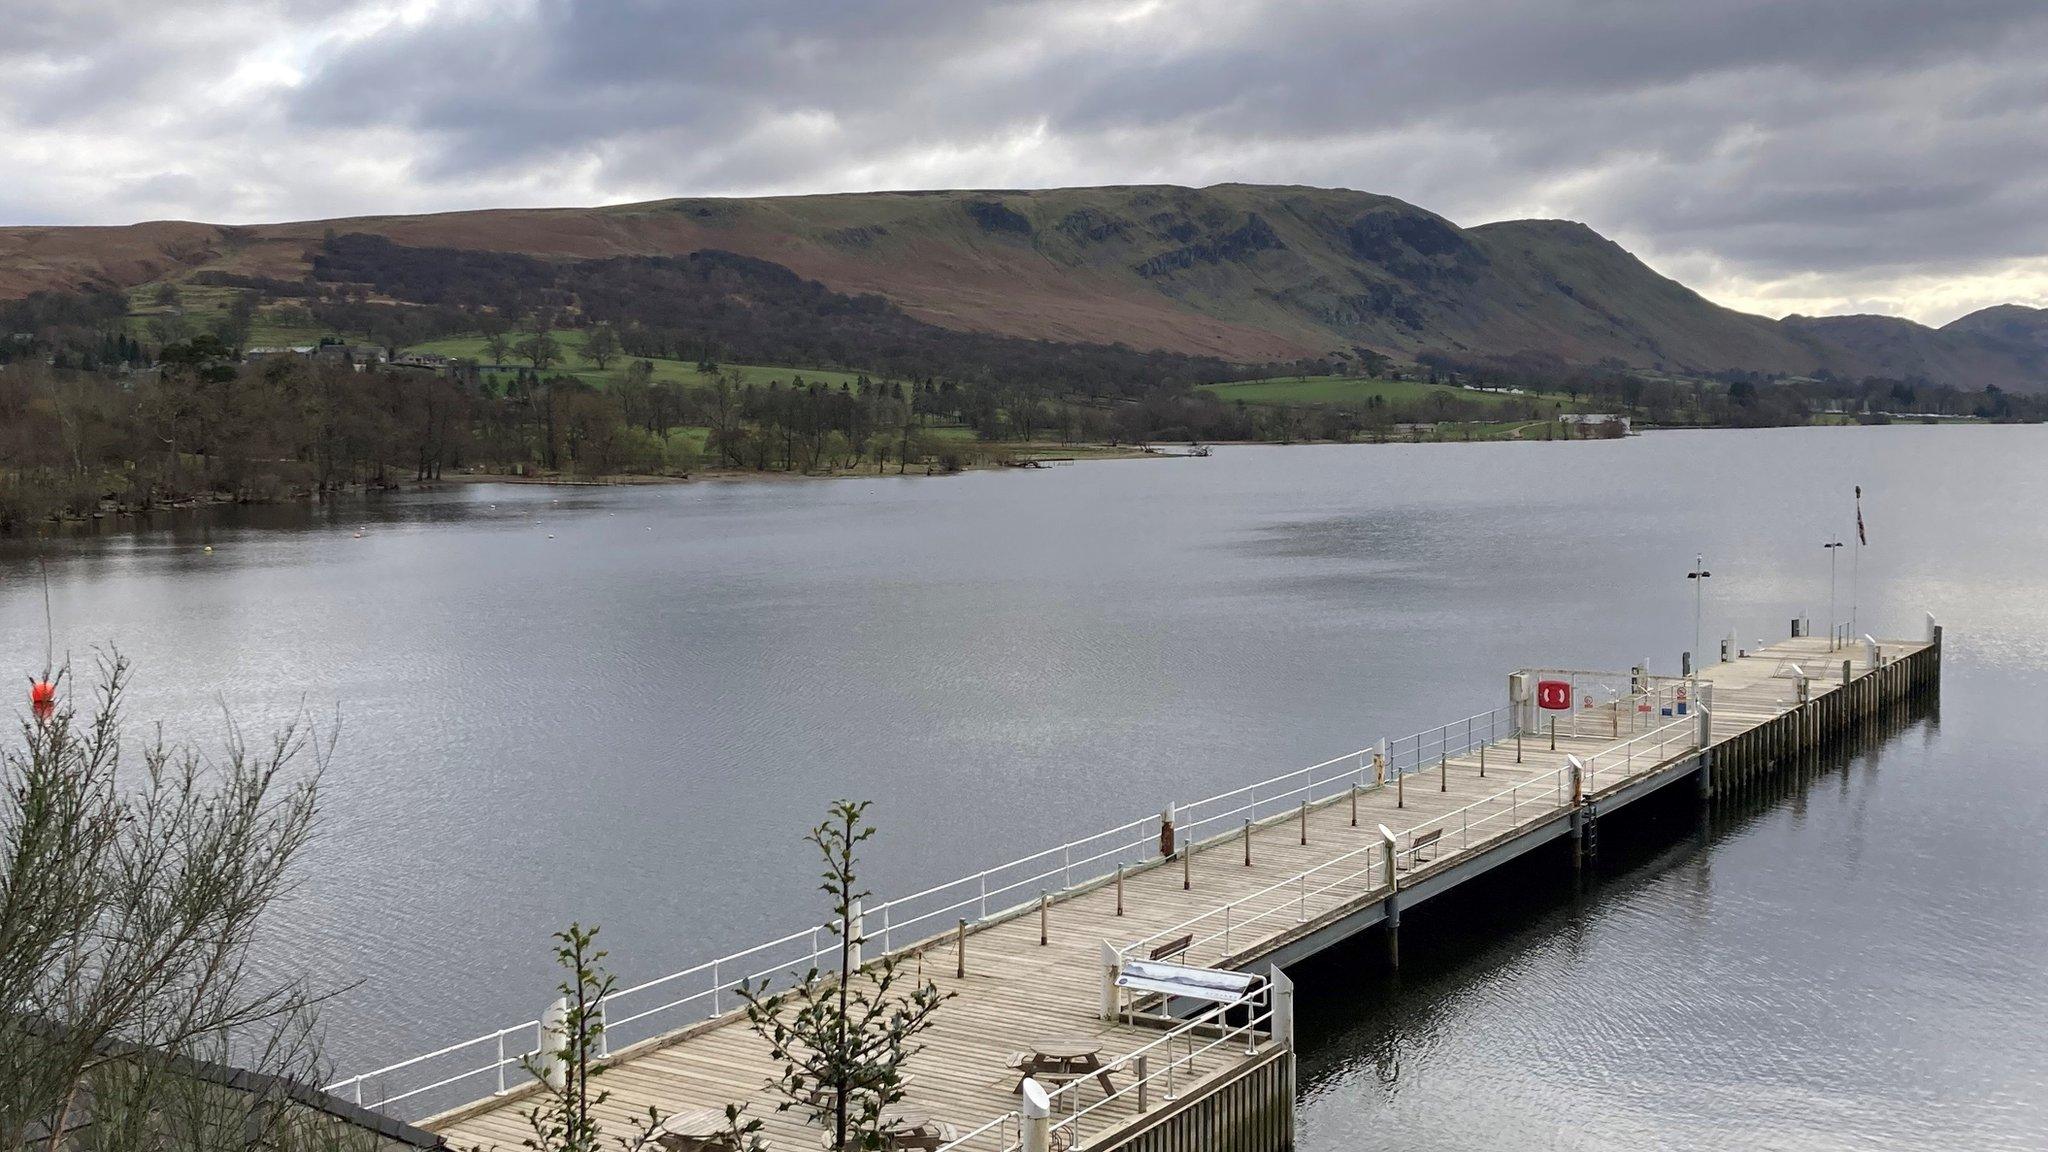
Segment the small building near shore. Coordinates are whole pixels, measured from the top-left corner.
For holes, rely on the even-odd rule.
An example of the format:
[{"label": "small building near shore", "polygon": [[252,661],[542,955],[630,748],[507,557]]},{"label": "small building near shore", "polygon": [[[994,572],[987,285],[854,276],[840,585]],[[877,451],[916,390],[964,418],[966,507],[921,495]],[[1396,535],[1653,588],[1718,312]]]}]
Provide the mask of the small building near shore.
[{"label": "small building near shore", "polygon": [[1568,413],[1558,416],[1561,423],[1577,427],[1587,434],[1595,436],[1625,436],[1630,433],[1631,421],[1629,416],[1610,413]]}]

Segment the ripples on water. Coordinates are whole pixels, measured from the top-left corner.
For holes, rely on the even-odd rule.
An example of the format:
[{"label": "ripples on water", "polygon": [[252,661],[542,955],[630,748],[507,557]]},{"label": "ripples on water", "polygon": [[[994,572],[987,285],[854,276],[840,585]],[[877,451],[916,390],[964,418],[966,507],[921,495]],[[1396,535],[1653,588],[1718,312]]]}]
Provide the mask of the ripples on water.
[{"label": "ripples on water", "polygon": [[[1687,803],[1602,827],[1604,866],[1586,891],[1485,887],[1408,917],[1398,982],[1359,952],[1304,971],[1303,1148],[2048,1147],[2048,909],[2039,703],[2048,687],[2043,428],[1884,428],[1654,434],[1618,443],[1224,449],[1208,460],[1100,463],[1034,474],[599,490],[466,486],[333,509],[230,511],[50,547],[60,645],[115,642],[139,664],[133,715],[211,738],[222,699],[254,730],[303,708],[343,717],[324,839],[271,962],[356,986],[328,1016],[335,1056],[359,1068],[532,1015],[550,983],[544,938],[572,917],[599,922],[627,983],[811,922],[815,908],[797,838],[834,795],[872,796],[883,827],[870,872],[880,893],[901,892],[1205,793],[1491,705],[1511,668],[1536,662],[1671,668],[1692,639],[1691,558],[1704,548],[1712,570],[1705,635],[1778,636],[1794,612],[1826,619],[1825,537],[1850,533],[1848,485],[1862,483],[1873,544],[1861,561],[1862,620],[1873,632],[1915,633],[1929,607],[1949,626],[1942,710],[1701,828]],[[42,612],[31,547],[0,545],[0,652],[40,665]]]}]

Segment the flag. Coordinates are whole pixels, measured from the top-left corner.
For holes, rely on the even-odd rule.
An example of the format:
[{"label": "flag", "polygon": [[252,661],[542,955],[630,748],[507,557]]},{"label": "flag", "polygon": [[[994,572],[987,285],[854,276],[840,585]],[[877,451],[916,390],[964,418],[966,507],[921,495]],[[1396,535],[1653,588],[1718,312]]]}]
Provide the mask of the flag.
[{"label": "flag", "polygon": [[1867,539],[1860,504],[1861,493],[1860,484],[1855,487],[1856,509],[1856,523],[1859,545],[1867,546]]}]

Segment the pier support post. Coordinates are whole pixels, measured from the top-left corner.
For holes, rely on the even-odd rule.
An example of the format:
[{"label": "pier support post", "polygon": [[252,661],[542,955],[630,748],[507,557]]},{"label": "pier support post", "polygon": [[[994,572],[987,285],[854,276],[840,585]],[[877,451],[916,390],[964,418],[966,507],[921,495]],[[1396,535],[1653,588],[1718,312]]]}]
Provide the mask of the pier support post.
[{"label": "pier support post", "polygon": [[1051,1103],[1045,1090],[1036,1080],[1027,1077],[1020,1087],[1021,1100],[1019,1109],[1021,1152],[1051,1152]]}]

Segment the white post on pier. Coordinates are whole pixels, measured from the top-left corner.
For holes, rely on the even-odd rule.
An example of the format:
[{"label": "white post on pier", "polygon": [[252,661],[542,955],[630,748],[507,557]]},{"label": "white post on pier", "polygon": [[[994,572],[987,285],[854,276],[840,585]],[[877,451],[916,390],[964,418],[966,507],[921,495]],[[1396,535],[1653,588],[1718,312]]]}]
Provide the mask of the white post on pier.
[{"label": "white post on pier", "polygon": [[1926,627],[1925,638],[1927,642],[1932,643],[1936,637],[1938,628],[1935,616],[1930,612],[1925,614],[1925,621]]},{"label": "white post on pier", "polygon": [[1863,637],[1864,657],[1866,665],[1873,668],[1877,667],[1880,659],[1880,649],[1877,641],[1871,636],[1867,634]]},{"label": "white post on pier", "polygon": [[1026,1077],[1020,1086],[1021,1103],[1019,1107],[1021,1152],[1051,1152],[1051,1102],[1044,1088],[1034,1079]]},{"label": "white post on pier", "polygon": [[570,1006],[568,997],[561,997],[550,1003],[541,1015],[538,1042],[538,1059],[541,1065],[545,1082],[552,1088],[559,1091],[565,1087],[567,1076],[568,1021]]},{"label": "white post on pier", "polygon": [[1288,1049],[1293,1049],[1295,1038],[1294,1006],[1295,1000],[1295,987],[1293,982],[1278,965],[1270,966],[1268,977],[1271,1000],[1271,1033],[1276,1044]]},{"label": "white post on pier", "polygon": [[1109,941],[1105,940],[1101,942],[1100,1008],[1099,1015],[1105,1022],[1118,1020],[1120,991],[1116,982],[1119,974],[1120,958],[1118,951]]},{"label": "white post on pier", "polygon": [[850,969],[857,971],[863,966],[863,920],[862,901],[856,899],[851,905],[851,914],[846,925],[846,945],[849,951]]}]

